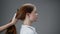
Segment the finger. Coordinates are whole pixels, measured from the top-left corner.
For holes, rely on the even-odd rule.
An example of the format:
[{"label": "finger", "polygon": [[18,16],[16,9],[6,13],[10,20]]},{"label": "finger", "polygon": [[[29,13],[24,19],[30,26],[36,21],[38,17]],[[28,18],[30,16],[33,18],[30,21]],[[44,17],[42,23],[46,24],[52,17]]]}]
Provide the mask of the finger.
[{"label": "finger", "polygon": [[16,12],[13,17],[14,20],[16,16]]}]

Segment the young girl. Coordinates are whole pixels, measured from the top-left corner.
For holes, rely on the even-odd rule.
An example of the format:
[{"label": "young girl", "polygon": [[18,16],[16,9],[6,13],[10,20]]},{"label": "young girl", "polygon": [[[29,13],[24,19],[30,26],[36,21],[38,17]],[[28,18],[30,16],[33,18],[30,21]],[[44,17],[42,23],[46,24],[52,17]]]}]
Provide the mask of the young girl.
[{"label": "young girl", "polygon": [[[23,22],[23,23],[20,30],[20,34],[37,34],[36,30],[32,25],[33,22],[35,22],[38,16],[38,14],[36,10],[36,6],[32,4],[28,3],[23,5],[19,8],[21,9],[18,9],[10,23],[8,23],[8,24],[1,27],[0,28],[1,30],[0,31],[1,31],[9,27],[10,25],[11,26],[17,22],[18,20],[22,20]],[[10,27],[10,28],[11,28],[12,27]],[[3,29],[2,30],[2,28],[3,28]],[[16,30],[15,31],[16,33]]]}]

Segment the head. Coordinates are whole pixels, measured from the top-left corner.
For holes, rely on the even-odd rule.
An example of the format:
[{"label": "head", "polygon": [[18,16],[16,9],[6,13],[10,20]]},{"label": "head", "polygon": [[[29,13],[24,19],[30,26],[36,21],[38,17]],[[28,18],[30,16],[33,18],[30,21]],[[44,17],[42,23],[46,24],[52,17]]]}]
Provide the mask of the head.
[{"label": "head", "polygon": [[20,9],[17,9],[17,13],[16,18],[22,20],[28,19],[32,21],[35,21],[37,18],[37,14],[38,16],[35,5],[28,3],[29,4],[25,4],[20,7]]}]

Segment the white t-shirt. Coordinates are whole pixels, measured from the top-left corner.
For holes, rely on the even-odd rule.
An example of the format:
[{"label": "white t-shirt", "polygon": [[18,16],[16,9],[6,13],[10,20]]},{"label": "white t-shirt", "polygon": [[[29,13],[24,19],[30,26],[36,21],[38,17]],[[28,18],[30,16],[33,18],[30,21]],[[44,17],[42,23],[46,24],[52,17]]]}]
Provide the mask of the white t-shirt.
[{"label": "white t-shirt", "polygon": [[20,30],[20,34],[37,34],[37,33],[34,27],[26,25],[22,25]]}]

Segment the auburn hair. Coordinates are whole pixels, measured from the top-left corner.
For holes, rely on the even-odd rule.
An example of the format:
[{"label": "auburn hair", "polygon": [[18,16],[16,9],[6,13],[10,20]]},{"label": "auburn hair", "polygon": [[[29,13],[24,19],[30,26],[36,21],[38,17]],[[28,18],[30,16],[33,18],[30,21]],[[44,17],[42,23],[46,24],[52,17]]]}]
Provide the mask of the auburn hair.
[{"label": "auburn hair", "polygon": [[[20,20],[24,20],[26,16],[26,13],[30,13],[34,10],[35,6],[32,4],[25,4],[23,5],[18,9],[17,10],[15,19],[16,18]],[[6,31],[6,34],[17,34],[16,28],[15,25],[11,25],[13,26],[8,27]],[[11,19],[10,22],[12,21]]]}]

